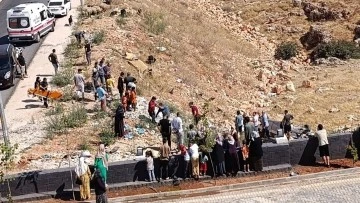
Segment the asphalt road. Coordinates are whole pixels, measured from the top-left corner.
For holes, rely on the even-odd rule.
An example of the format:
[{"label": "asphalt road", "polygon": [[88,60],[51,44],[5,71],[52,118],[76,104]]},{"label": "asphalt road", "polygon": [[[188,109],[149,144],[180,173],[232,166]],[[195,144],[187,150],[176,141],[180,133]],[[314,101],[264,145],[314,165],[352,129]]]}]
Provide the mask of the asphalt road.
[{"label": "asphalt road", "polygon": [[[6,14],[9,9],[22,3],[31,2],[37,2],[47,4],[47,0],[3,0],[0,4],[0,44],[4,44],[8,43],[7,29]],[[35,54],[38,49],[46,36],[42,38],[40,43],[34,43],[28,44],[30,43],[16,45],[22,47],[23,47],[23,54],[25,58],[28,65],[29,65]],[[9,88],[0,90],[1,92],[2,100],[6,109],[6,105],[8,101],[16,87],[20,79],[16,79],[15,84],[14,86]],[[31,69],[27,71],[31,71]]]}]

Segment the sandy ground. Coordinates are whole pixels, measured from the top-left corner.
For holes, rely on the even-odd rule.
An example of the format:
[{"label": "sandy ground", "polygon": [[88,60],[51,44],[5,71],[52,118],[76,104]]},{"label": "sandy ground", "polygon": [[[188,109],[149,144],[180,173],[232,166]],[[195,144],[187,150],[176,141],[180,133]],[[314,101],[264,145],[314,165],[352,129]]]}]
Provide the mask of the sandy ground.
[{"label": "sandy ground", "polygon": [[[29,77],[19,82],[18,86],[15,90],[8,103],[5,110],[6,119],[7,119],[10,141],[12,144],[19,143],[18,153],[28,148],[34,144],[42,142],[45,136],[44,129],[44,108],[42,102],[32,96],[27,95],[27,89],[33,87],[36,77],[39,76],[42,78],[47,77],[49,81],[54,73],[54,68],[47,58],[52,49],[56,49],[60,64],[63,58],[62,53],[70,39],[72,28],[66,25],[68,17],[57,18],[55,32],[49,33],[41,46],[37,52],[31,64],[29,64],[28,74]],[[68,13],[73,16],[75,23],[76,21],[76,9],[80,2],[78,1],[72,1],[72,10]],[[54,89],[50,83],[49,85],[50,89]]]}]

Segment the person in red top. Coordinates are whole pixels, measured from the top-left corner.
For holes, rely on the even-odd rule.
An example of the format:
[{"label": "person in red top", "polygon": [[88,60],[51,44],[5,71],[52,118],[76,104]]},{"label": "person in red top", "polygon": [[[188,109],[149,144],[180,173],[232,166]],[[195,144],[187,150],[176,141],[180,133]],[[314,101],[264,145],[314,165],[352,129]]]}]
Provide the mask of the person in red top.
[{"label": "person in red top", "polygon": [[195,103],[191,102],[190,101],[189,106],[191,109],[192,113],[194,117],[195,124],[198,125],[199,120],[200,122],[200,117],[201,117],[199,113],[198,107],[193,104]]},{"label": "person in red top", "polygon": [[156,101],[156,97],[153,96],[150,101],[148,107],[148,112],[152,120],[152,122],[156,123],[154,122],[156,122],[155,119],[155,114],[156,116],[155,111],[155,107],[157,106]]}]

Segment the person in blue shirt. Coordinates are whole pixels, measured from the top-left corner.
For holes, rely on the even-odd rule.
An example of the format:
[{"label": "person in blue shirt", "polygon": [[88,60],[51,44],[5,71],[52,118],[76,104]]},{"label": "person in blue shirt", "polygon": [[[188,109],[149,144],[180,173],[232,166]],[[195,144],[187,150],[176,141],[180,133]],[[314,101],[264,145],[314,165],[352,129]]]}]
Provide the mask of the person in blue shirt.
[{"label": "person in blue shirt", "polygon": [[155,118],[156,117],[157,117],[160,112],[162,113],[163,117],[168,116],[169,118],[170,114],[170,110],[168,106],[163,104],[164,103],[159,103],[158,108],[159,108],[157,113],[156,114]]},{"label": "person in blue shirt", "polygon": [[101,103],[101,107],[102,111],[106,111],[106,98],[108,94],[98,83],[96,86],[96,91],[98,99]]}]

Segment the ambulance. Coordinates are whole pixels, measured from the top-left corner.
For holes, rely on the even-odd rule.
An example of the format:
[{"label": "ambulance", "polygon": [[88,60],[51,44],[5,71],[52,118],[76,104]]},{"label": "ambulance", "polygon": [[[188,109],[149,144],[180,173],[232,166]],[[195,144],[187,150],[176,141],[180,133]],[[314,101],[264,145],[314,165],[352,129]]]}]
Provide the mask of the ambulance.
[{"label": "ambulance", "polygon": [[55,20],[54,15],[50,13],[48,9],[44,4],[40,3],[25,3],[12,8],[7,11],[7,22],[8,38],[11,43],[31,41],[39,42],[41,37],[45,35],[49,32],[53,32],[55,28]]}]

